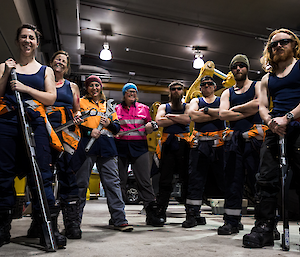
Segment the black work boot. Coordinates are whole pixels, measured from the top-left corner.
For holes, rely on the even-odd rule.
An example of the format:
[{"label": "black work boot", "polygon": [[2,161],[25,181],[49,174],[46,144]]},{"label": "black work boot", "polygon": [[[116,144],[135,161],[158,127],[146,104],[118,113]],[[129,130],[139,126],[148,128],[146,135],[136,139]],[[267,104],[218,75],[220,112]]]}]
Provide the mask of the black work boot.
[{"label": "black work boot", "polygon": [[206,224],[206,220],[205,218],[200,216],[200,211],[199,213],[200,207],[201,206],[196,206],[194,207],[190,205],[186,205],[186,220],[182,223],[182,227],[187,228],[196,227],[194,226],[200,225],[204,225]]},{"label": "black work boot", "polygon": [[9,244],[10,242],[10,237],[11,237],[10,233],[12,217],[12,213],[11,210],[2,210],[4,211],[0,211],[0,247],[5,244]]},{"label": "black work boot", "polygon": [[165,224],[166,222],[166,211],[168,206],[166,205],[159,205],[158,203],[157,208],[157,215]]},{"label": "black work boot", "polygon": [[31,223],[30,227],[27,232],[27,237],[30,238],[40,238],[41,234],[40,235],[41,231],[41,230],[39,226],[39,222],[38,220],[39,218],[37,213],[33,210],[32,214],[31,215],[32,222]]},{"label": "black work boot", "polygon": [[274,244],[273,232],[274,228],[274,222],[270,221],[256,221],[255,223],[255,227],[253,227],[250,234],[248,234],[244,235],[243,240],[243,244],[245,247],[254,248],[261,248],[265,246],[273,246]]},{"label": "black work boot", "polygon": [[239,228],[231,225],[230,223],[225,222],[224,225],[219,227],[218,230],[218,235],[231,235],[237,233],[239,233]]},{"label": "black work boot", "polygon": [[158,210],[156,202],[151,202],[146,208],[146,223],[147,225],[151,225],[155,227],[163,227],[164,225],[164,220],[158,216]]},{"label": "black work boot", "polygon": [[[60,233],[58,229],[57,219],[59,214],[60,208],[55,206],[50,208],[51,220],[52,230],[58,249],[63,249],[65,245],[66,247],[67,240],[65,236],[61,234]],[[45,240],[41,230],[41,231],[40,244],[44,246],[45,244]],[[43,229],[41,228],[43,220],[42,222],[42,220],[41,213],[39,216],[39,224],[40,229]]]},{"label": "black work boot", "polygon": [[69,239],[81,239],[82,233],[80,226],[81,221],[79,211],[79,201],[72,201],[65,203],[61,203],[63,218],[65,229],[65,236]]}]

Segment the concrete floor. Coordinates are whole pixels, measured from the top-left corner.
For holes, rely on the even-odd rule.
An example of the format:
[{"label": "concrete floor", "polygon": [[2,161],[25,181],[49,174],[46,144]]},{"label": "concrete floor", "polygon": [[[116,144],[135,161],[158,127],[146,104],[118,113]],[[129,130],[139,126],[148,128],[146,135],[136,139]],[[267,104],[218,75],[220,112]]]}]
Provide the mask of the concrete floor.
[{"label": "concrete floor", "polygon": [[[254,223],[253,214],[242,218],[245,229],[238,234],[231,236],[218,236],[216,231],[219,226],[223,224],[222,215],[212,215],[209,207],[203,207],[202,211],[202,215],[206,217],[207,223],[205,226],[199,226],[188,229],[181,228],[181,224],[185,219],[185,215],[184,206],[176,203],[178,202],[171,202],[167,214],[167,224],[162,228],[156,228],[145,225],[145,215],[140,214],[143,205],[126,205],[126,214],[130,224],[134,225],[134,231],[127,233],[113,230],[108,224],[109,216],[105,198],[100,198],[97,200],[92,200],[88,201],[84,213],[82,226],[83,236],[81,240],[69,240],[66,249],[59,250],[54,253],[43,252],[38,244],[38,239],[29,239],[25,237],[26,233],[31,221],[30,217],[24,217],[21,219],[13,220],[11,233],[12,237],[11,243],[0,248],[0,256],[49,256],[53,257],[58,256],[84,256],[88,257],[99,256],[107,257],[136,256],[150,257],[181,256],[189,257],[194,256],[216,257],[217,256],[249,256],[253,257],[260,256],[268,257],[269,256],[300,256],[299,245],[299,228],[296,222],[290,222],[290,234],[291,248],[289,252],[282,251],[280,245],[280,241],[275,241],[275,247],[266,247],[262,249],[248,249],[242,247],[242,238],[245,233],[249,233]],[[63,226],[60,216],[59,223],[62,230]],[[282,225],[280,222],[278,228],[282,233]]]}]

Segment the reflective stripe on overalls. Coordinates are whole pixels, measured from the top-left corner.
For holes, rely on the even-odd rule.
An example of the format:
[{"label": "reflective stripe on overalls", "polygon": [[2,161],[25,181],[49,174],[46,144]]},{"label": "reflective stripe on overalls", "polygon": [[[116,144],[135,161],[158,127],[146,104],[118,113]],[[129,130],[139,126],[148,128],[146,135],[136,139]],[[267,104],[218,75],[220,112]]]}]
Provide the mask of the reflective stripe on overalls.
[{"label": "reflective stripe on overalls", "polygon": [[37,111],[41,114],[39,115],[44,118],[44,120],[50,139],[50,145],[59,152],[64,151],[64,148],[59,138],[53,129],[47,117],[45,107],[43,104],[36,100],[26,100],[25,102],[27,106],[27,108],[34,110],[32,111]]},{"label": "reflective stripe on overalls", "polygon": [[[249,130],[243,133],[242,132],[242,137],[247,141],[248,141],[252,138],[256,138],[258,140],[264,140],[265,136],[265,132],[269,129],[268,126],[260,124],[254,124]],[[226,129],[223,133],[223,140],[225,141],[229,141],[232,137],[234,131],[230,129]]]},{"label": "reflective stripe on overalls", "polygon": [[[69,154],[73,155],[78,146],[78,144],[80,140],[80,131],[79,127],[75,125],[75,129],[74,131],[70,131],[68,127],[62,130],[62,142],[61,142],[64,148],[64,151],[68,152]],[[47,106],[46,109],[46,114],[49,115],[54,112],[60,112],[61,116],[61,124],[63,124],[67,122],[67,117],[65,109],[65,107]],[[70,110],[72,114],[73,114],[72,110]]]},{"label": "reflective stripe on overalls", "polygon": [[193,145],[198,144],[197,140],[198,141],[209,141],[213,140],[214,142],[215,143],[211,146],[214,147],[218,147],[224,145],[223,136],[224,130],[217,131],[211,132],[200,132],[196,130],[193,130],[193,132],[190,138],[190,141],[193,142]]}]

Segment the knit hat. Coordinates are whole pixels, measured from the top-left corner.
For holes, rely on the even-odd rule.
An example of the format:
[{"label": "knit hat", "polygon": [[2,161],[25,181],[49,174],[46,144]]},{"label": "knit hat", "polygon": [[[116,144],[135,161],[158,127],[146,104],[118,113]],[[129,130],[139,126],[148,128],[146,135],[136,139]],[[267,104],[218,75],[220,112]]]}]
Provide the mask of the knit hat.
[{"label": "knit hat", "polygon": [[92,75],[90,76],[85,80],[85,84],[86,88],[87,89],[90,84],[90,83],[95,82],[99,83],[102,88],[102,82],[101,80],[98,76]]},{"label": "knit hat", "polygon": [[135,84],[131,83],[127,83],[123,86],[122,91],[124,97],[126,91],[129,89],[131,89],[131,88],[136,90],[138,92],[137,86]]},{"label": "knit hat", "polygon": [[234,56],[230,63],[229,67],[231,71],[233,65],[237,63],[243,63],[247,65],[247,69],[249,70],[250,68],[250,64],[248,59],[246,55],[240,54],[236,54],[238,55]]}]

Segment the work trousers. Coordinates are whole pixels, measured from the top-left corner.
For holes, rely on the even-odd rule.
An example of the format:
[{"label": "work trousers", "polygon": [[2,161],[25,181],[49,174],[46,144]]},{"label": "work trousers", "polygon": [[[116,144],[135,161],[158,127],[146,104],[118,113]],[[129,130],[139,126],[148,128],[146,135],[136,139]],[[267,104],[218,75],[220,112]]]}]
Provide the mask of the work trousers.
[{"label": "work trousers", "polygon": [[92,169],[94,164],[96,163],[102,184],[104,188],[107,199],[107,203],[110,214],[115,226],[118,226],[123,224],[128,223],[125,217],[125,210],[124,212],[125,205],[123,201],[122,196],[118,171],[118,161],[117,157],[102,157],[95,155],[89,155],[86,159],[80,168],[76,173],[77,183],[82,210],[85,204],[86,200],[86,195],[87,189],[89,185],[89,180]]},{"label": "work trousers", "polygon": [[[30,160],[25,147],[23,133],[19,125],[7,122],[0,121],[0,209],[4,210],[7,209],[12,209],[15,203],[15,199],[14,178],[19,174],[27,174],[28,184],[31,190],[33,207],[36,211],[40,209],[37,195],[37,191],[29,160]],[[36,160],[40,170],[43,182],[46,197],[49,207],[53,207],[55,204],[55,200],[52,188],[53,174],[50,166],[51,162],[51,154],[49,140],[49,136],[42,118],[37,118],[40,120],[35,121],[30,124],[34,133],[35,147]]]},{"label": "work trousers", "polygon": [[[199,141],[199,147],[190,149],[189,165],[188,196],[187,194],[186,204],[191,205],[199,209],[202,204],[203,194],[206,185],[208,173],[212,173],[213,175],[214,183],[216,184],[219,192],[223,195],[225,190],[224,179],[224,157],[224,151],[222,146],[218,147],[212,147],[213,143],[213,139],[212,141]],[[201,147],[201,145],[205,145],[205,147]]]},{"label": "work trousers", "polygon": [[173,174],[179,174],[179,182],[182,186],[181,197],[185,202],[187,194],[188,174],[189,152],[190,150],[189,143],[183,139],[177,138],[175,139],[178,140],[178,148],[174,149],[171,144],[164,143],[162,146],[162,151],[159,170],[160,172],[159,187],[159,191],[157,199],[158,205],[166,208],[168,205],[170,196],[173,190]]},{"label": "work trousers", "polygon": [[[271,220],[275,218],[275,213],[277,205],[277,197],[281,187],[281,170],[279,165],[280,159],[279,136],[270,130],[267,130],[266,137],[261,149],[260,158],[260,171],[257,177],[257,198],[258,202],[256,206],[255,215],[257,220]],[[286,154],[289,167],[293,170],[293,182],[296,182],[297,193],[299,196],[300,190],[300,128],[289,127],[286,137]]]},{"label": "work trousers", "polygon": [[145,208],[150,204],[148,203],[155,201],[155,196],[150,177],[150,168],[149,163],[150,161],[149,152],[147,152],[138,157],[118,157],[119,177],[120,175],[122,193],[125,200],[126,195],[126,187],[128,176],[128,167],[130,162],[137,183],[139,195],[143,201]]},{"label": "work trousers", "polygon": [[61,201],[65,203],[72,201],[74,201],[79,200],[78,193],[78,188],[75,173],[70,169],[68,169],[70,163],[72,158],[72,155],[67,152],[65,152],[60,156],[58,157],[56,152],[53,156],[54,156],[54,163],[56,166],[57,173],[58,179],[59,184],[57,185],[59,186],[58,191],[58,195]]},{"label": "work trousers", "polygon": [[225,142],[224,150],[225,164],[225,183],[226,187],[225,196],[225,202],[224,209],[225,213],[224,218],[225,222],[230,223],[232,226],[237,227],[241,216],[242,206],[243,193],[246,177],[247,184],[250,189],[252,195],[256,194],[255,193],[256,173],[257,175],[259,168],[259,154],[262,141],[259,141],[254,138],[249,140],[245,140],[241,135],[236,136],[238,137]]}]

